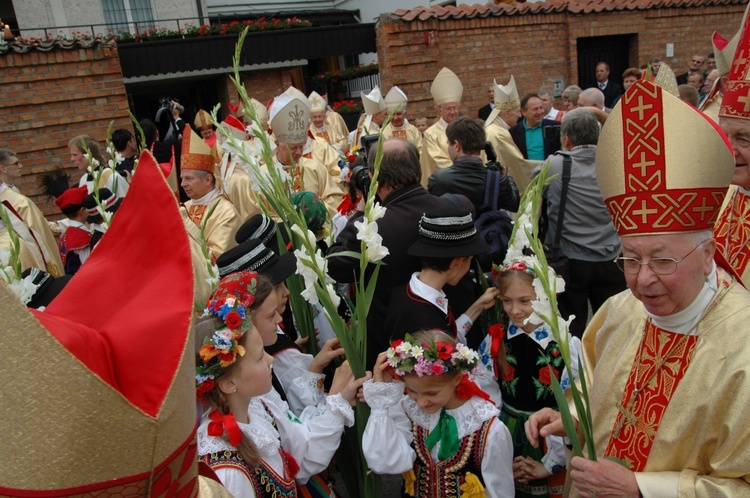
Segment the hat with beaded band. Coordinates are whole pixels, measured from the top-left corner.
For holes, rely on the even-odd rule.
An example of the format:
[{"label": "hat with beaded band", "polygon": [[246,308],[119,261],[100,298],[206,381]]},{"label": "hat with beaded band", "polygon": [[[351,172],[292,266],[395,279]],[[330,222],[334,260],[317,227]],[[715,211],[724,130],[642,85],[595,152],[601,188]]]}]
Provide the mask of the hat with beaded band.
[{"label": "hat with beaded band", "polygon": [[421,218],[419,224],[419,238],[408,250],[409,255],[420,257],[441,258],[451,258],[472,256],[483,253],[489,250],[489,246],[481,239],[476,229],[473,218],[470,212],[450,207],[424,214]]}]

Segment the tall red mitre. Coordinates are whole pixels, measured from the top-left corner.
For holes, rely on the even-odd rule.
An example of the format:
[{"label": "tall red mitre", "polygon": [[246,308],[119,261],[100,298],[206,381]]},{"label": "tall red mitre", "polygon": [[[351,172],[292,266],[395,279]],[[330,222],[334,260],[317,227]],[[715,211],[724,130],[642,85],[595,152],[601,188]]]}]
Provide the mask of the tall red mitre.
[{"label": "tall red mitre", "polygon": [[0,348],[4,353],[0,377],[0,420],[4,421],[0,449],[4,458],[0,496],[58,497],[67,496],[179,497],[220,496],[221,490],[198,476],[194,435],[196,420],[193,347],[190,329],[193,296],[192,265],[186,233],[176,200],[153,156],[147,151],[142,154],[128,194],[104,237],[76,276],[43,312],[29,311],[4,284],[0,284],[0,314],[3,320]]},{"label": "tall red mitre", "polygon": [[728,74],[724,82],[724,91],[722,103],[719,113],[719,117],[728,117],[746,119],[750,119],[750,18],[746,11],[738,38],[736,35],[731,41],[736,47]]},{"label": "tall red mitre", "polygon": [[725,135],[712,120],[651,82],[637,81],[623,96],[608,118],[598,142],[596,158],[597,177],[604,198],[619,234],[623,236],[695,231],[713,228],[734,169],[733,153]]}]

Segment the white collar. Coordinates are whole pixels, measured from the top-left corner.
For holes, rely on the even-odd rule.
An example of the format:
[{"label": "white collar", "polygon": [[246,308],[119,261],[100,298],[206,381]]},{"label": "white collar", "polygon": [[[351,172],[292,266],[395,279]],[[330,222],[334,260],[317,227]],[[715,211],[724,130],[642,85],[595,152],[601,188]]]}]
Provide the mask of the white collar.
[{"label": "white collar", "polygon": [[503,129],[508,130],[509,130],[510,126],[498,115],[495,119],[495,122],[499,124]]},{"label": "white collar", "polygon": [[644,311],[651,319],[656,326],[668,331],[681,334],[690,334],[694,333],[693,327],[697,324],[702,317],[704,312],[716,293],[718,288],[718,277],[715,263],[711,272],[704,283],[699,293],[691,304],[683,310],[668,316],[657,316],[652,314],[644,307]]},{"label": "white collar", "polygon": [[202,197],[197,199],[193,199],[192,202],[193,205],[208,205],[212,201],[219,196],[219,191],[215,188]]},{"label": "white collar", "polygon": [[325,132],[326,130],[325,122],[322,128],[318,128],[313,124],[311,122],[311,126],[314,131],[314,132],[319,133]]},{"label": "white collar", "polygon": [[448,301],[445,293],[441,290],[437,290],[427,285],[417,277],[421,274],[418,272],[414,272],[410,280],[409,286],[414,293],[434,305],[445,314],[448,315]]},{"label": "white collar", "polygon": [[84,230],[88,232],[90,232],[90,231],[86,224],[76,220],[70,219],[69,222],[69,227],[76,227]]},{"label": "white collar", "polygon": [[444,129],[447,128],[447,127],[449,123],[447,122],[441,117],[438,122]]},{"label": "white collar", "polygon": [[[445,409],[446,413],[450,415],[455,419],[459,438],[462,438],[478,430],[486,420],[497,416],[499,411],[492,402],[487,401],[479,397],[475,396],[466,401],[463,405],[454,409]],[[440,419],[441,410],[431,414],[426,413],[409,397],[405,396],[402,402],[402,406],[408,417],[415,423],[423,428],[432,431],[435,427]]]},{"label": "white collar", "polygon": [[507,338],[509,340],[517,336],[525,334],[531,339],[544,349],[548,346],[550,342],[554,341],[554,338],[550,332],[546,327],[545,324],[540,325],[531,332],[526,332],[521,328],[511,322],[508,327]]}]

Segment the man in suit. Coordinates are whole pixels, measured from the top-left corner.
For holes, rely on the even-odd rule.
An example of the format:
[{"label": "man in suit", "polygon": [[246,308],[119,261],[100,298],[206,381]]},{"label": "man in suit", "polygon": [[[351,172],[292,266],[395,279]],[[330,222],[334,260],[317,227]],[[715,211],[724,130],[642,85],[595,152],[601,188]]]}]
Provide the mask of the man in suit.
[{"label": "man in suit", "polygon": [[542,100],[535,94],[529,94],[522,99],[521,106],[523,118],[518,124],[510,128],[509,132],[518,148],[526,159],[542,161],[555,152],[560,149],[560,143],[559,132],[556,136],[544,137],[543,129],[550,126],[559,128],[560,122],[544,119],[544,106]]},{"label": "man in suit", "polygon": [[488,96],[490,100],[489,103],[478,110],[478,118],[482,120],[482,121],[486,121],[490,114],[494,108],[494,89],[491,84],[488,91]]},{"label": "man in suit", "polygon": [[608,108],[612,108],[616,99],[623,93],[622,87],[618,84],[609,80],[610,70],[610,66],[605,62],[599,62],[596,67],[596,76],[597,84],[594,86],[599,88],[604,93],[605,99],[605,106]]},{"label": "man in suit", "polygon": [[702,67],[706,58],[702,55],[696,55],[698,54],[692,56],[689,63],[689,67],[688,71],[678,76],[677,77],[677,84],[689,84],[688,78],[692,75],[698,73],[702,73]]}]

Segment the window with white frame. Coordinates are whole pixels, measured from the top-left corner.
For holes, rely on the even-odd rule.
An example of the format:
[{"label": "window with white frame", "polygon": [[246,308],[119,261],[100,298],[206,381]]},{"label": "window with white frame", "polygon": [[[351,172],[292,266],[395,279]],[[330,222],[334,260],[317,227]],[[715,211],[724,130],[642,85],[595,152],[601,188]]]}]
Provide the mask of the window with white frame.
[{"label": "window with white frame", "polygon": [[138,28],[141,32],[145,28],[151,26],[154,20],[153,11],[151,0],[101,0],[105,22],[113,27],[116,31],[129,31],[134,32]]}]

